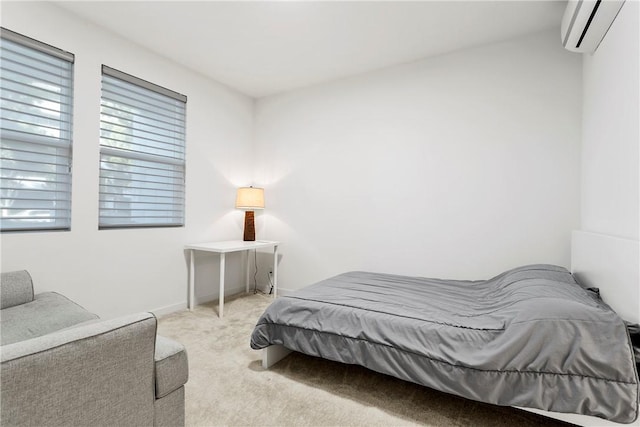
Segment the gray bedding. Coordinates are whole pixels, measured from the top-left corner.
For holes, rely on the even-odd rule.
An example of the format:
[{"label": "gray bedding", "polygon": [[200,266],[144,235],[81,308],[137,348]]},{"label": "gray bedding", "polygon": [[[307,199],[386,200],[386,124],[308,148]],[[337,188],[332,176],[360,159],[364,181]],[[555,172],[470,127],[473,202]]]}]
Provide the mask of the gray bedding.
[{"label": "gray bedding", "polygon": [[552,411],[585,414],[625,423],[634,422],[638,413],[638,378],[628,335],[623,321],[594,292],[583,289],[565,268],[548,265],[532,265],[511,270],[487,281],[456,281],[351,271],[320,282],[274,301],[260,318],[251,337],[251,347],[256,350],[276,344],[307,354],[345,363],[362,365],[373,370],[474,400],[500,405],[530,407]]}]

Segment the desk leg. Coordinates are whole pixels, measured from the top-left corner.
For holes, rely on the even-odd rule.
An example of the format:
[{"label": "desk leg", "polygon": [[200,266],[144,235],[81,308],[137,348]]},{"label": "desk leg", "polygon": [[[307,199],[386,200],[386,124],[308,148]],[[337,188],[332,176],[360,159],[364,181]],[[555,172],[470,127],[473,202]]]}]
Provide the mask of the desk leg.
[{"label": "desk leg", "polygon": [[188,305],[188,309],[191,311],[194,307],[194,296],[195,268],[194,263],[195,251],[190,249],[190,258],[189,277],[188,288],[189,286]]},{"label": "desk leg", "polygon": [[225,253],[220,253],[220,268],[219,291],[219,317],[221,318],[223,317],[224,297],[224,291],[225,269]]},{"label": "desk leg", "polygon": [[246,251],[245,252],[246,261],[245,264],[245,277],[246,293],[249,293],[249,277],[250,257],[250,250]]},{"label": "desk leg", "polygon": [[273,299],[277,298],[277,289],[278,275],[277,271],[278,263],[278,247],[276,244],[274,247],[273,274]]}]

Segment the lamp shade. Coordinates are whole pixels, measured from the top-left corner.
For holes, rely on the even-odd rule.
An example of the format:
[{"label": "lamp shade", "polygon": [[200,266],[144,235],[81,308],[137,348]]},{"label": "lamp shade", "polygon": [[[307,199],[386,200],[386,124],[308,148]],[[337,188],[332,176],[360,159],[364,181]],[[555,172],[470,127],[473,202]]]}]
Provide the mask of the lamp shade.
[{"label": "lamp shade", "polygon": [[264,188],[242,187],[238,188],[235,207],[239,209],[252,210],[260,209],[264,209]]}]

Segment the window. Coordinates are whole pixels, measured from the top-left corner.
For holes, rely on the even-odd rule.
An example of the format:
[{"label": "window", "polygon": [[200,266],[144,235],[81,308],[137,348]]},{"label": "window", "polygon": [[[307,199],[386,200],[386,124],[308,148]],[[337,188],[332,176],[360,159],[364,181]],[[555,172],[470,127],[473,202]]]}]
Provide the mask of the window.
[{"label": "window", "polygon": [[100,180],[99,203],[99,228],[180,226],[184,224],[185,129],[186,97],[174,92],[103,65],[102,71],[101,123],[100,130]]},{"label": "window", "polygon": [[69,230],[71,211],[71,143],[73,55],[53,47],[2,28],[0,35],[0,149],[0,230],[7,231],[50,230]]}]

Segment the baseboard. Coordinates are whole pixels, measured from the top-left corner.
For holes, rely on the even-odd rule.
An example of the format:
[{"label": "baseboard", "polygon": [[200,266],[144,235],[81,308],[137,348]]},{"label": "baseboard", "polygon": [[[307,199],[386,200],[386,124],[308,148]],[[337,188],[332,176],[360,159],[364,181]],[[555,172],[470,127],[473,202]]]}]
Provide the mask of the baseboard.
[{"label": "baseboard", "polygon": [[[177,312],[182,311],[187,309],[187,301],[178,303],[150,310],[148,310],[157,317],[162,317]],[[218,300],[219,298],[218,293],[211,293],[204,295],[195,295],[195,305],[199,305]],[[233,295],[241,294],[245,291],[245,287],[234,287],[225,291],[225,299]],[[267,295],[271,287],[267,284],[258,284],[257,288]],[[285,296],[293,292],[295,290],[278,288],[278,296]],[[250,286],[250,293],[253,293],[253,286]]]},{"label": "baseboard", "polygon": [[[210,293],[203,295],[195,295],[195,305],[199,305],[214,301],[219,301],[219,295],[216,291],[216,293]],[[235,287],[225,290],[225,300],[230,297],[234,295],[240,294],[245,292],[245,287],[243,286],[241,287]],[[250,286],[250,292],[254,289]]]},{"label": "baseboard", "polygon": [[[195,305],[199,305],[214,301],[218,301],[219,297],[218,293],[208,293],[210,294],[200,295],[196,295],[195,298]],[[226,297],[226,292],[225,295]]]},{"label": "baseboard", "polygon": [[177,312],[182,311],[187,309],[187,302],[185,301],[183,302],[151,310],[149,311],[157,317],[161,317]]},{"label": "baseboard", "polygon": [[287,296],[296,291],[295,289],[280,288],[279,286],[277,293],[278,291],[278,296]]}]

